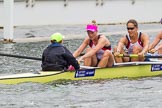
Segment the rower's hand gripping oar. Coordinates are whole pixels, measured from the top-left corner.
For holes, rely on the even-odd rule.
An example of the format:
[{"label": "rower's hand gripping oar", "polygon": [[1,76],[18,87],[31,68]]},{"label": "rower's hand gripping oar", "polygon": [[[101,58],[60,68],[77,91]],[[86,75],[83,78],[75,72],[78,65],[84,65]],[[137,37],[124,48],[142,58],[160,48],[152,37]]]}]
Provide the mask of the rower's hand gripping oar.
[{"label": "rower's hand gripping oar", "polygon": [[[118,57],[126,57],[135,58],[139,57],[138,54],[119,54]],[[162,58],[162,55],[143,55],[143,57],[148,58]]]},{"label": "rower's hand gripping oar", "polygon": [[41,61],[42,59],[43,58],[32,57],[26,56],[22,56],[18,55],[8,54],[0,53],[0,56],[5,56],[10,57],[21,58],[34,60],[38,60]]}]

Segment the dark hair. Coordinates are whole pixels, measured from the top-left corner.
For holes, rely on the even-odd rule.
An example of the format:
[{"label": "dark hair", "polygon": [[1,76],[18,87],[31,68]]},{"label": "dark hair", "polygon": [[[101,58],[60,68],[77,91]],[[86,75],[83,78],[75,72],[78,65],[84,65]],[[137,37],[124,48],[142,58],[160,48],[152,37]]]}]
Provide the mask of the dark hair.
[{"label": "dark hair", "polygon": [[[55,40],[51,40],[51,43],[57,43],[55,42],[57,41]],[[61,40],[60,42],[56,42],[58,43],[61,43],[63,41]]]},{"label": "dark hair", "polygon": [[136,20],[132,19],[130,19],[127,23],[126,25],[128,26],[129,23],[135,24],[133,25],[138,28],[138,24]]}]

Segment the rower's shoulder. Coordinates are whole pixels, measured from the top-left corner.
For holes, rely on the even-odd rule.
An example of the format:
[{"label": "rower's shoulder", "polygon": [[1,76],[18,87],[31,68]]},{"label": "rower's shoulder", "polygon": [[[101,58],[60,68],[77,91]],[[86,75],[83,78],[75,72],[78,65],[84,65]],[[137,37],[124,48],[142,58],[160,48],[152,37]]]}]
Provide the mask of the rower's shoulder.
[{"label": "rower's shoulder", "polygon": [[105,38],[106,36],[103,34],[102,34],[97,35],[101,38]]},{"label": "rower's shoulder", "polygon": [[146,33],[141,32],[141,36],[143,36],[147,37],[149,35]]},{"label": "rower's shoulder", "polygon": [[146,33],[142,33],[141,36],[141,40],[146,41],[144,40],[149,40],[149,35]]}]

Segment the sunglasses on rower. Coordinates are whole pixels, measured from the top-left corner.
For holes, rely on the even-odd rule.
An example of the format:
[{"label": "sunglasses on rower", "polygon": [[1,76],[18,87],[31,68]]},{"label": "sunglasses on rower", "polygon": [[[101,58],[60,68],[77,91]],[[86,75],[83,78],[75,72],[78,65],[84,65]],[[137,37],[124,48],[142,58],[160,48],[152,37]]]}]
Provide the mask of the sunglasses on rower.
[{"label": "sunglasses on rower", "polygon": [[136,27],[127,27],[127,30],[132,30]]}]

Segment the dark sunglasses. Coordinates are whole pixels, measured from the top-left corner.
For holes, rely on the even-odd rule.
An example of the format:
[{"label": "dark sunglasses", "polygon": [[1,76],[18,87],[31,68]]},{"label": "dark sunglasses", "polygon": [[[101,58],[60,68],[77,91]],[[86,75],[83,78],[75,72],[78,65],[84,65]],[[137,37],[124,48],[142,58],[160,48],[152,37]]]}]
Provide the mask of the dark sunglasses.
[{"label": "dark sunglasses", "polygon": [[129,27],[131,28],[127,27],[127,30],[133,30],[135,28],[133,27]]}]

